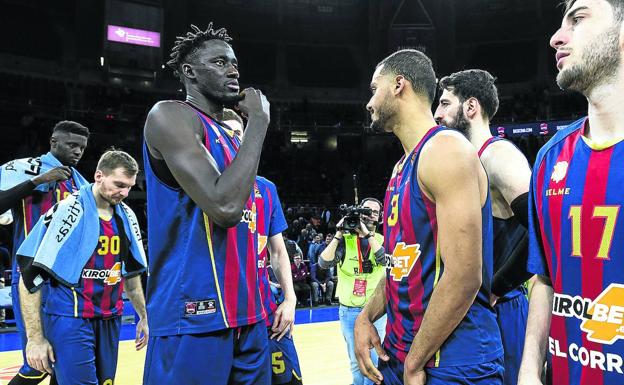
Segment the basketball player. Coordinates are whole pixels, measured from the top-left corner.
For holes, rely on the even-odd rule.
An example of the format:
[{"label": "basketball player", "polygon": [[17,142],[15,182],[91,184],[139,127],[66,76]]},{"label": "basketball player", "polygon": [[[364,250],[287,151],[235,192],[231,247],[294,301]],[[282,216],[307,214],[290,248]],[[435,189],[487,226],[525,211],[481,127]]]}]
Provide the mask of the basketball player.
[{"label": "basketball player", "polygon": [[[290,330],[293,324],[296,302],[296,298],[291,275],[289,256],[281,233],[288,228],[281,206],[275,185],[265,178],[257,176],[257,185],[261,198],[258,210],[258,246],[259,250],[258,273],[263,304],[268,315],[266,322],[267,331],[270,335],[269,341],[272,367],[272,385],[302,385],[302,379],[298,356]],[[270,263],[275,273],[284,295],[284,300],[278,307],[271,291],[267,266],[267,249],[270,256]]]},{"label": "basketball player", "polygon": [[[193,31],[176,40],[169,63],[186,88],[186,101],[163,101],[156,104],[148,115],[144,132],[145,139],[144,154],[148,209],[148,248],[150,255],[150,272],[147,291],[147,309],[151,333],[144,374],[144,384],[176,383],[187,384],[269,384],[271,374],[265,323],[266,314],[262,306],[257,278],[257,205],[254,185],[261,149],[269,122],[269,103],[260,91],[250,88],[239,94],[238,62],[225,29],[213,29],[211,22],[205,31],[193,26]],[[223,108],[238,104],[240,111],[248,117],[245,140],[242,144],[231,130],[225,129],[214,117],[221,116]]]},{"label": "basketball player", "polygon": [[[76,122],[70,121],[61,121],[54,126],[50,142],[50,151],[37,157],[14,160],[3,165],[0,170],[0,213],[10,210],[14,221],[11,295],[17,329],[22,343],[23,363],[16,376],[10,381],[8,385],[32,385],[40,383],[47,376],[47,372],[38,371],[28,365],[25,353],[27,339],[20,308],[18,284],[20,273],[15,256],[16,251],[42,215],[58,202],[87,183],[75,168],[82,156],[87,145],[89,134],[88,128]],[[51,383],[57,382],[52,378]]]},{"label": "basketball player", "polygon": [[[60,385],[113,384],[116,370],[121,319],[124,308],[122,294],[126,283],[126,293],[140,317],[137,327],[136,349],[141,349],[147,343],[148,333],[140,273],[145,271],[146,261],[140,236],[140,229],[135,215],[129,207],[121,203],[135,183],[138,165],[130,155],[122,151],[111,150],[103,154],[98,163],[93,185],[88,184],[49,210],[39,221],[17,251],[17,258],[23,273],[20,282],[20,298],[28,339],[26,353],[29,365],[43,372],[54,372]],[[49,276],[50,282],[46,302],[41,317],[41,285]]]},{"label": "basketball player", "polygon": [[624,110],[620,101],[624,95],[623,38],[624,2],[613,0],[567,0],[562,23],[549,42],[556,51],[557,83],[562,89],[579,92],[586,97],[589,107],[588,116],[578,120],[556,134],[537,154],[529,197],[529,232],[530,248],[528,270],[539,275],[531,293],[525,346],[518,384],[539,384],[547,350],[550,372],[547,377],[555,385],[618,385],[624,383],[623,301],[624,297],[624,222],[621,211],[624,200],[624,125]]},{"label": "basketball player", "polygon": [[[503,352],[494,312],[489,303],[492,266],[491,208],[486,174],[473,147],[461,134],[436,125],[431,110],[436,88],[436,78],[430,59],[417,50],[402,50],[394,53],[379,63],[372,77],[371,88],[373,94],[366,108],[371,112],[372,127],[396,134],[406,152],[395,167],[387,189],[384,205],[384,247],[391,255],[385,281],[380,282],[375,293],[356,321],[356,353],[362,373],[378,384],[501,384],[503,375]],[[385,311],[389,317],[383,349],[373,324]],[[372,345],[380,356],[379,370],[372,365],[369,349]]]},{"label": "basketball player", "polygon": [[[258,273],[263,304],[267,315],[266,323],[270,349],[272,368],[272,385],[290,384],[295,385],[302,383],[301,373],[298,356],[291,333],[297,299],[294,291],[288,253],[281,233],[288,228],[275,184],[266,178],[258,176],[256,182],[260,196],[258,211]],[[222,120],[242,141],[244,128],[242,118],[234,111],[226,108],[223,112]],[[270,253],[270,264],[275,274],[284,295],[284,300],[278,306],[271,290],[267,265],[267,257]]]},{"label": "basketball player", "polygon": [[[508,141],[491,135],[489,124],[491,118],[495,115],[499,105],[495,79],[486,70],[465,70],[440,79],[440,88],[443,92],[434,116],[439,123],[457,130],[466,136],[476,149],[489,178],[494,230],[494,271],[498,272],[511,259],[516,259],[522,263],[513,272],[520,277],[519,283],[529,278],[525,268],[528,255],[527,242],[527,200],[531,171],[527,160],[517,147]],[[499,296],[495,308],[504,350],[505,385],[516,385],[518,372],[522,356],[528,308],[525,286],[518,285],[505,295],[508,285],[498,285],[496,272],[492,292]]]}]

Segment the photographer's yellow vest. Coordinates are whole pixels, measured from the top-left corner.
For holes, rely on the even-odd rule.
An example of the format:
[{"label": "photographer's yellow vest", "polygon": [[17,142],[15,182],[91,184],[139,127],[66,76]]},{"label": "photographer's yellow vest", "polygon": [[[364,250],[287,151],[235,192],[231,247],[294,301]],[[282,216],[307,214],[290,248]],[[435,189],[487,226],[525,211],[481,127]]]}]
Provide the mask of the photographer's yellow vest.
[{"label": "photographer's yellow vest", "polygon": [[[380,280],[385,277],[385,266],[376,263],[372,247],[367,256],[362,257],[371,260],[373,268],[372,273],[366,274],[359,274],[360,268],[358,257],[357,235],[344,234],[345,246],[345,256],[343,262],[337,266],[338,274],[337,294],[342,305],[353,307],[363,307],[368,301],[374,292]],[[354,295],[354,287],[357,280],[366,280],[366,286],[365,296],[360,296]],[[376,233],[374,238],[381,244],[383,244],[383,236]]]}]

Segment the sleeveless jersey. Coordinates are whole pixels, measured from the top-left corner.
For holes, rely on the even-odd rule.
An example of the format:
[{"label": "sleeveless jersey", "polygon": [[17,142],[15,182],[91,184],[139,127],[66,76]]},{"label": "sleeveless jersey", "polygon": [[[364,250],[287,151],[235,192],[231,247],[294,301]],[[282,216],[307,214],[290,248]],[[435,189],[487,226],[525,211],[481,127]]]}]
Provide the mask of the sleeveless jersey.
[{"label": "sleeveless jersey", "polygon": [[[513,216],[505,219],[493,217],[493,253],[494,267],[493,271],[496,272],[501,268],[518,245],[527,235],[527,231]],[[508,293],[498,300],[499,303],[512,299],[520,295],[525,295],[526,291],[525,286],[521,285]],[[498,137],[491,137],[482,146],[478,153],[479,157],[481,157],[486,148],[492,143],[506,139]]]},{"label": "sleeveless jersey", "polygon": [[[421,150],[427,141],[446,128],[435,127],[430,129],[411,153],[400,160],[395,167],[386,192],[384,210],[385,250],[392,253],[386,276],[386,293],[388,321],[384,346],[387,351],[403,363],[421,323],[433,291],[444,271],[437,238],[437,223],[435,203],[428,199],[419,187],[417,177],[418,162]],[[492,225],[491,204],[489,196],[482,210],[483,242],[483,272],[482,285],[474,302],[461,322],[427,364],[428,367],[471,365],[490,361],[503,355],[500,335],[494,312],[489,303],[490,288],[492,276]]]},{"label": "sleeveless jersey", "polygon": [[[250,192],[240,223],[232,228],[221,228],[209,219],[183,189],[169,186],[157,177],[151,165],[149,151],[144,143],[144,158],[147,189],[149,270],[147,293],[147,310],[151,336],[202,333],[252,324],[264,320],[265,314],[261,302],[257,279],[257,241],[256,226],[257,206],[254,190]],[[204,128],[204,145],[221,173],[231,164],[241,144],[231,131],[226,130],[221,124],[202,112],[186,104],[181,103],[193,109]]]}]

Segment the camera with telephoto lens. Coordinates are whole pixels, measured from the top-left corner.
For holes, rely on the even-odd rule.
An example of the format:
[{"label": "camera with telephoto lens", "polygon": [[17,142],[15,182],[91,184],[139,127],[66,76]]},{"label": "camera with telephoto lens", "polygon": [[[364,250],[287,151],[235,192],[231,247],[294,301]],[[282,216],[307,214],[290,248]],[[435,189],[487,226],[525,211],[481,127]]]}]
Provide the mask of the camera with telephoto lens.
[{"label": "camera with telephoto lens", "polygon": [[372,216],[372,210],[366,207],[353,205],[348,207],[345,203],[339,206],[341,216],[343,216],[344,220],[342,226],[339,230],[347,233],[354,234],[356,233],[356,229],[360,228],[361,215]]}]

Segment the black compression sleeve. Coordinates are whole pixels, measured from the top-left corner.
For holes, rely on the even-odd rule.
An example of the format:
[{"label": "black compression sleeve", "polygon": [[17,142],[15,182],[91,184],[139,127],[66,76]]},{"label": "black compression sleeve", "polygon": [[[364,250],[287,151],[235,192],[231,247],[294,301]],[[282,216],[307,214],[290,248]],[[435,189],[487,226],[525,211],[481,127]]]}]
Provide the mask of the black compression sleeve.
[{"label": "black compression sleeve", "polygon": [[32,181],[28,180],[19,184],[8,190],[0,191],[0,214],[3,213],[12,208],[22,199],[26,197],[32,193],[36,186]]},{"label": "black compression sleeve", "polygon": [[518,222],[528,229],[528,192],[523,194],[522,194],[517,197],[511,202],[510,206]]},{"label": "black compression sleeve", "polygon": [[493,279],[491,290],[496,296],[501,297],[523,283],[530,278],[533,274],[529,273],[526,269],[528,258],[528,237],[525,235],[512,252],[510,256],[499,270],[495,272]]}]

